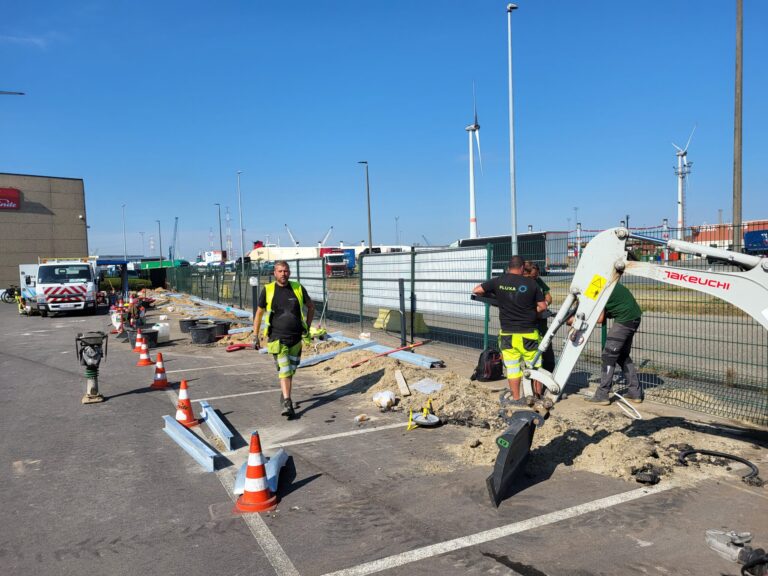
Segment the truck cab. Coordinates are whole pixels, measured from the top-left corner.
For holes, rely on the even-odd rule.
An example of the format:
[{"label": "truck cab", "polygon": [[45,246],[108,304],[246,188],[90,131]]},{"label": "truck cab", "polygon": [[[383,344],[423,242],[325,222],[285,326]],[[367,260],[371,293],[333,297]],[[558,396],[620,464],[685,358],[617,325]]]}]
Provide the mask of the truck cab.
[{"label": "truck cab", "polygon": [[40,259],[37,272],[36,301],[35,305],[42,316],[59,312],[84,311],[90,314],[95,314],[97,307],[96,300],[98,288],[98,277],[94,263],[85,258],[81,259]]}]

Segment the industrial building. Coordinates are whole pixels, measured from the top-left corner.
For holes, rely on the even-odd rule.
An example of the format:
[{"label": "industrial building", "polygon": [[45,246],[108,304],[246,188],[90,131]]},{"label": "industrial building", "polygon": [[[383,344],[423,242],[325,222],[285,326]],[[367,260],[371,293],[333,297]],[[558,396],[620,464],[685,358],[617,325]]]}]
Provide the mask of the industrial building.
[{"label": "industrial building", "polygon": [[84,257],[88,255],[87,226],[83,179],[75,178],[0,173],[0,289],[19,282],[18,264],[36,263],[39,257]]}]

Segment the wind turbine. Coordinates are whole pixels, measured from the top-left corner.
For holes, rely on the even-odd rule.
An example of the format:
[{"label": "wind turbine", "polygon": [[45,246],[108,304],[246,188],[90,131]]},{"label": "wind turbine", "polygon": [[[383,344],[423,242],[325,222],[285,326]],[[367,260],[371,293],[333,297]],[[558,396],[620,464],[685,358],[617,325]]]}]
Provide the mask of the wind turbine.
[{"label": "wind turbine", "polygon": [[482,162],[479,133],[480,127],[477,113],[475,91],[475,87],[473,82],[473,97],[474,123],[464,128],[468,132],[469,146],[469,179],[470,201],[470,238],[478,238],[475,199],[475,181],[473,133],[477,144],[478,156],[481,173],[482,175]]},{"label": "wind turbine", "polygon": [[687,177],[691,170],[692,163],[687,160],[687,151],[693,135],[696,129],[695,124],[684,148],[682,149],[673,142],[672,144],[677,151],[676,154],[678,160],[678,164],[674,171],[678,177],[677,221],[677,239],[684,240],[685,212],[685,193]]}]

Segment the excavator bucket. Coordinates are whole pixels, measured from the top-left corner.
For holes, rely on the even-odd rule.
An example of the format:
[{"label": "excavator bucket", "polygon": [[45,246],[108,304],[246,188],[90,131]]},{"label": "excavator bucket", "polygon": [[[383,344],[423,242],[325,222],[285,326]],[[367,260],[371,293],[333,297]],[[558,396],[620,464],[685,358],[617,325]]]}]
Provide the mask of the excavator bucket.
[{"label": "excavator bucket", "polygon": [[492,473],[486,480],[489,495],[494,506],[498,507],[517,477],[522,473],[529,454],[536,425],[542,425],[543,419],[540,415],[532,411],[524,410],[516,412],[507,420],[509,427],[495,440],[500,449]]}]

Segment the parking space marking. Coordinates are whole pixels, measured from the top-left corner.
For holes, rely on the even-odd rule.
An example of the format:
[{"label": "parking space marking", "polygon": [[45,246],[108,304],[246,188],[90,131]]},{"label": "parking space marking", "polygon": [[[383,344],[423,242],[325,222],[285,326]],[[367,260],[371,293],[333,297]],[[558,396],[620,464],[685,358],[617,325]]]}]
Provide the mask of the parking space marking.
[{"label": "parking space marking", "polygon": [[[298,571],[264,521],[259,513],[250,513],[246,514],[238,514],[244,521],[278,576],[300,576]],[[234,493],[234,486],[235,476],[227,469],[215,472],[218,478],[233,502],[237,499]]]},{"label": "parking space marking", "polygon": [[[259,513],[239,514],[247,526],[278,576],[300,576],[298,571],[264,521]],[[214,472],[229,496],[230,500],[235,501],[236,497],[234,493],[235,467],[230,467]],[[172,390],[166,390],[166,394],[173,403],[177,404],[177,394]]]},{"label": "parking space marking", "polygon": [[573,518],[666,491],[676,487],[669,482],[651,487],[637,489],[571,507],[518,522],[416,549],[329,573],[323,576],[362,576],[394,568],[457,550],[474,546],[515,534],[531,530]]},{"label": "parking space marking", "polygon": [[405,423],[402,422],[398,423],[390,424],[369,428],[365,428],[351,431],[296,440],[283,442],[267,445],[263,449],[265,450],[282,447],[298,445],[333,439],[356,435],[379,431],[382,430],[405,427]]},{"label": "parking space marking", "polygon": [[244,363],[240,364],[234,364],[215,366],[209,366],[205,367],[184,369],[176,370],[169,370],[165,372],[168,374],[197,371],[211,370],[225,368],[241,366],[252,366],[252,363]]},{"label": "parking space marking", "polygon": [[[194,402],[198,402],[216,400],[239,397],[251,395],[255,395],[267,393],[277,392],[281,390],[280,388],[270,388],[270,389],[247,392],[213,397],[204,398],[196,400],[191,400]],[[298,387],[292,387],[295,389]]]}]

